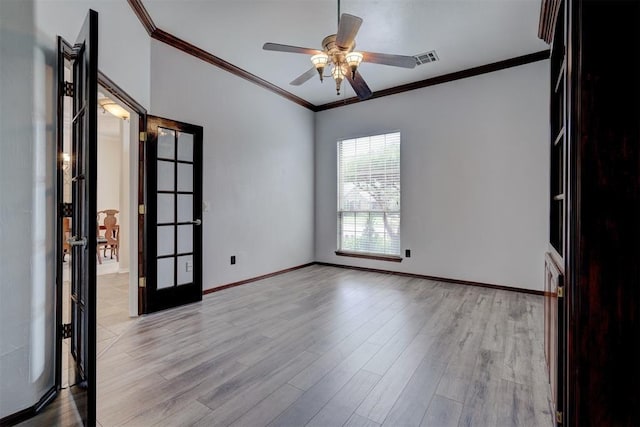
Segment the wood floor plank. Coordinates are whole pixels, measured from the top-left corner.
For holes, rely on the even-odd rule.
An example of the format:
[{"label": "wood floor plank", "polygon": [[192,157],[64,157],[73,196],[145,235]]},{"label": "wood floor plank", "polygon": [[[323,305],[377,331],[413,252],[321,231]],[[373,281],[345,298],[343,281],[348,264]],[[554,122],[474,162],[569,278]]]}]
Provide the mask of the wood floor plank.
[{"label": "wood floor plank", "polygon": [[333,370],[303,394],[285,411],[268,425],[271,427],[280,426],[303,426],[313,418],[327,402],[329,402],[340,389],[346,384],[379,349],[379,346],[365,342]]},{"label": "wood floor plank", "polygon": [[355,410],[364,399],[379,380],[380,376],[360,369],[349,381],[305,426],[310,427],[343,426],[354,413]]},{"label": "wood floor plank", "polygon": [[208,423],[201,425],[218,426],[225,426],[230,424],[250,410],[254,406],[282,386],[291,378],[315,360],[319,356],[309,352],[302,352],[297,356],[271,372],[265,372],[263,379],[249,385],[236,389],[232,386],[224,389],[216,388],[215,400],[207,399],[207,405],[213,410],[211,417],[200,421]]},{"label": "wood floor plank", "polygon": [[388,317],[383,314],[373,318],[371,321],[367,322],[355,331],[332,349],[326,353],[307,368],[291,380],[289,383],[302,390],[307,390],[342,361],[346,358],[384,324]]},{"label": "wood floor plank", "polygon": [[303,394],[303,391],[288,384],[285,384],[268,396],[235,421],[231,426],[236,427],[259,427],[264,426],[270,422],[285,410]]},{"label": "wood floor plank", "polygon": [[412,342],[407,348],[398,358],[385,374],[372,391],[355,412],[380,424],[384,421],[395,402],[421,362],[428,348],[433,342],[431,338],[425,335],[418,334]]},{"label": "wood floor plank", "polygon": [[344,426],[345,427],[379,427],[379,424],[371,420],[356,413],[355,412]]},{"label": "wood floor plank", "polygon": [[462,303],[453,314],[452,323],[456,323],[460,326],[451,337],[451,342],[455,343],[456,349],[452,354],[438,386],[437,394],[462,403],[464,400],[472,380],[473,372],[477,359],[478,352],[484,335],[483,327],[490,313],[485,305],[486,313],[475,314],[474,310],[477,306],[479,295],[475,289],[470,289],[466,293]]},{"label": "wood floor plank", "polygon": [[[438,395],[435,395],[433,398],[420,426],[421,427],[456,427],[458,424],[463,405],[459,402],[454,401]],[[514,424],[497,424],[500,425],[516,425]]]},{"label": "wood floor plank", "polygon": [[434,362],[431,357],[425,357],[396,401],[388,415],[384,421],[383,426],[393,427],[400,426],[419,426],[429,406],[446,365],[443,361]]},{"label": "wood floor plank", "polygon": [[533,425],[550,427],[552,418],[550,412],[548,404],[534,395],[534,388],[530,386],[519,384],[509,381],[501,380],[499,394],[500,403],[497,418],[498,425],[516,425],[520,426]]},{"label": "wood floor plank", "polygon": [[501,404],[500,393],[500,384],[504,367],[503,363],[504,357],[503,353],[495,352],[487,350],[480,350],[476,358],[476,362],[467,392],[465,397],[463,409],[460,420],[460,425],[497,425],[497,415]]},{"label": "wood floor plank", "polygon": [[164,427],[187,426],[194,424],[211,413],[211,409],[197,401],[191,401],[186,407],[165,417],[155,424],[148,423],[148,419],[144,420],[140,420],[140,423],[133,422],[131,426],[153,425],[155,427]]}]

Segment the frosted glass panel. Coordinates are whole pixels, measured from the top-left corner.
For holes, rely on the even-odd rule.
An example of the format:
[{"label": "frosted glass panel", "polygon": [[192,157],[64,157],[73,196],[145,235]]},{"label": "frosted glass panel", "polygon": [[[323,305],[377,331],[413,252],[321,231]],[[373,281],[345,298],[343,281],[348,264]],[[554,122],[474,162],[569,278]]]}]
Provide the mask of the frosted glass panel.
[{"label": "frosted glass panel", "polygon": [[170,255],[174,254],[174,226],[157,226],[157,256]]},{"label": "frosted glass panel", "polygon": [[193,192],[193,165],[189,164],[182,164],[178,163],[178,191],[186,191]]},{"label": "frosted glass panel", "polygon": [[174,258],[165,258],[157,260],[157,289],[160,289],[169,287],[174,286]]},{"label": "frosted glass panel", "polygon": [[193,225],[179,225],[178,228],[178,248],[177,253],[189,253],[193,252]]},{"label": "frosted glass panel", "polygon": [[165,161],[157,161],[157,191],[174,191],[174,163]]},{"label": "frosted glass panel", "polygon": [[158,158],[175,159],[175,131],[159,127],[158,130],[157,156]]},{"label": "frosted glass panel", "polygon": [[175,222],[174,205],[175,196],[172,194],[157,194],[157,223],[171,223]]},{"label": "frosted glass panel", "polygon": [[187,195],[179,194],[178,197],[178,222],[185,222],[193,220],[193,195]]},{"label": "frosted glass panel", "polygon": [[177,285],[190,284],[193,282],[193,258],[190,254],[189,256],[185,256],[177,257],[177,265],[178,269],[177,274]]},{"label": "frosted glass panel", "polygon": [[180,132],[178,134],[178,160],[190,161],[191,163],[193,160],[193,135],[188,133]]}]

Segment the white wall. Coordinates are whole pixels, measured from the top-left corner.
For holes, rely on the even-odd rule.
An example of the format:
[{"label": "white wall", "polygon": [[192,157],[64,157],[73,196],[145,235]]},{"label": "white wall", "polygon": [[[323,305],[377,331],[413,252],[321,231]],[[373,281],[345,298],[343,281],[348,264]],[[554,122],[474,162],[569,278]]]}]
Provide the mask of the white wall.
[{"label": "white wall", "polygon": [[0,247],[0,419],[35,404],[54,384],[54,320],[55,298],[54,199],[55,137],[53,121],[55,117],[54,87],[53,82],[55,58],[46,50],[36,44],[33,2],[25,1],[0,1],[0,241],[4,242]]},{"label": "white wall", "polygon": [[89,8],[99,13],[99,44],[98,53],[99,69],[144,107],[148,108],[150,104],[149,66],[150,62],[150,38],[131,8],[125,0],[36,0],[36,25],[40,36],[48,46],[55,47],[55,36],[60,35],[70,43],[74,44]]},{"label": "white wall", "polygon": [[128,166],[128,163],[122,163],[122,138],[98,134],[98,159],[97,182],[97,210],[115,209],[120,210],[121,171],[123,165]]},{"label": "white wall", "polygon": [[[203,280],[205,289],[253,277],[313,261],[314,192],[313,181],[313,113],[279,96],[159,42],[151,41],[151,114],[203,126],[204,130],[204,188],[203,201],[210,203],[211,210],[203,213]],[[230,265],[230,255],[237,256],[237,265]]]},{"label": "white wall", "polygon": [[[375,268],[539,290],[543,289],[543,257],[548,241],[548,185],[549,155],[548,60],[318,113],[315,131],[316,198],[315,261]],[[397,263],[356,259],[336,256],[336,141],[345,138],[396,131],[401,130],[401,248],[411,250],[411,257]]]}]

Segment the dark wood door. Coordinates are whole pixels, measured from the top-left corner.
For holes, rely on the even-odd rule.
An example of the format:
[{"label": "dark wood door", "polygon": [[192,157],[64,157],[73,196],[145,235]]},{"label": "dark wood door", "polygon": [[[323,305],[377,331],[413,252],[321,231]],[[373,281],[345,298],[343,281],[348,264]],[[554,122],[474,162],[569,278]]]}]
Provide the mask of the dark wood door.
[{"label": "dark wood door", "polygon": [[565,338],[564,330],[565,314],[565,307],[563,275],[552,254],[546,252],[545,257],[544,323],[545,327],[545,355],[551,389],[552,403],[556,424],[562,424],[562,416],[564,409],[564,388]]},{"label": "dark wood door", "polygon": [[[67,241],[70,254],[70,300],[69,387],[78,412],[84,424],[91,426],[96,424],[96,234],[97,131],[98,23],[98,13],[90,9],[76,42],[72,47],[59,36],[58,43],[59,97],[69,96],[73,98],[71,116],[71,182],[72,204],[66,215],[71,217],[71,236]],[[71,82],[64,82],[64,65],[65,57],[69,58],[72,78]],[[60,126],[65,109],[58,110]]]},{"label": "dark wood door", "polygon": [[203,127],[147,115],[147,154],[146,158],[147,196],[146,230],[148,246],[146,251],[147,265],[144,292],[144,312],[148,313],[202,300],[202,145]]}]

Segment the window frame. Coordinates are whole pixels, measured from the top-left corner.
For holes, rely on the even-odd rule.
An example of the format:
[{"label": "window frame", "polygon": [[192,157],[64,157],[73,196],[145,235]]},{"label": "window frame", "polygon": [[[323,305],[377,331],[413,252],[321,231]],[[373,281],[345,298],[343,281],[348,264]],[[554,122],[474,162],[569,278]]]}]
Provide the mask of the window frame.
[{"label": "window frame", "polygon": [[[402,262],[401,235],[401,143],[402,138],[400,130],[387,132],[341,139],[336,142],[336,186],[337,190],[336,199],[337,203],[336,210],[336,229],[337,236],[336,244],[337,248],[335,255],[386,261]],[[364,140],[368,139],[370,144],[372,139],[382,137],[386,138],[384,144],[388,143],[386,139],[390,136],[397,139],[397,162],[394,162],[394,169],[393,174],[397,174],[397,196],[392,196],[398,199],[397,210],[392,210],[387,208],[366,210],[358,209],[344,209],[344,202],[343,185],[344,181],[341,155],[344,153],[343,144],[350,141],[357,145],[358,140]],[[388,223],[386,215],[397,215],[397,252],[371,252],[356,250],[351,248],[345,249],[343,239],[345,214],[353,214],[356,222],[356,214],[381,214],[385,229]],[[385,238],[388,234],[386,228],[384,232]],[[367,155],[371,163],[370,152]]]}]

